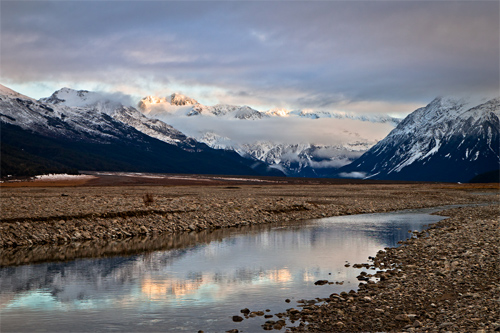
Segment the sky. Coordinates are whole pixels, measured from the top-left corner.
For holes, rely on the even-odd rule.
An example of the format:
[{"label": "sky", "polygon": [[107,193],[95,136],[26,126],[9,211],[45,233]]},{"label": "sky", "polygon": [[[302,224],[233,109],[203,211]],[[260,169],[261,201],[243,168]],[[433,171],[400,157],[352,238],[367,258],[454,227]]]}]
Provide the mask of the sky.
[{"label": "sky", "polygon": [[499,95],[500,5],[499,1],[274,1],[53,1],[1,0],[0,5],[0,83],[33,98],[46,97],[62,87],[126,94],[136,100],[147,95],[165,96],[174,92],[180,92],[206,105],[221,103],[250,106],[262,111],[277,107],[292,110],[318,110],[405,115],[441,95]]}]

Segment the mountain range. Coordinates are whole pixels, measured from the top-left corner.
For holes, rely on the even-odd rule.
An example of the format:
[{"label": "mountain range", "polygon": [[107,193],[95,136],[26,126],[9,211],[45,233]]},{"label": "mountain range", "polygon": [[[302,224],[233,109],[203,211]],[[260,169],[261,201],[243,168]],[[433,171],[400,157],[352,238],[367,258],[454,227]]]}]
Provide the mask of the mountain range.
[{"label": "mountain range", "polygon": [[[139,110],[149,118],[172,124],[198,141],[217,149],[233,150],[242,156],[262,161],[290,176],[309,177],[329,177],[340,167],[350,163],[375,144],[378,140],[356,132],[352,132],[344,128],[327,128],[330,123],[343,121],[350,122],[349,127],[354,128],[353,123],[364,123],[387,128],[385,134],[399,123],[401,119],[384,115],[354,115],[344,112],[315,112],[304,110],[273,109],[266,111],[259,111],[247,106],[240,106],[221,104],[210,106],[202,105],[192,98],[176,94],[166,97],[148,96],[139,101]],[[318,143],[313,139],[301,137],[301,132],[314,132],[319,127],[331,133],[327,141],[336,143]],[[187,99],[188,103],[178,103]],[[333,141],[335,135],[339,137]]]},{"label": "mountain range", "polygon": [[[92,170],[216,174],[362,178],[375,179],[440,181],[467,181],[488,172],[494,175],[500,164],[499,135],[500,98],[475,102],[469,99],[437,98],[428,105],[413,112],[403,120],[385,115],[355,115],[339,112],[274,109],[267,111],[259,111],[247,106],[223,105],[205,106],[192,98],[179,94],[163,97],[149,96],[142,99],[136,108],[110,96],[94,92],[65,88],[37,101],[0,85],[0,102],[2,175],[30,175],[51,172],[75,172],[79,170]],[[334,144],[261,139],[255,140],[256,135],[245,140],[239,138],[240,127],[253,129],[268,123],[277,124],[287,121],[315,126],[322,119],[329,121],[351,121],[394,129],[384,138],[378,141],[343,129],[341,140]],[[234,131],[231,137],[223,134],[227,126]]]},{"label": "mountain range", "polygon": [[[64,89],[55,96],[37,101],[0,85],[1,167],[2,178],[9,175],[24,176],[53,172],[76,172],[80,170],[134,171],[139,172],[186,173],[245,175],[283,175],[279,170],[269,168],[262,162],[245,158],[232,151],[213,149],[204,144],[188,138],[170,126],[159,121],[148,119],[133,107],[129,107],[107,100],[95,100],[96,96],[89,92]],[[136,124],[136,128],[127,123]]]}]

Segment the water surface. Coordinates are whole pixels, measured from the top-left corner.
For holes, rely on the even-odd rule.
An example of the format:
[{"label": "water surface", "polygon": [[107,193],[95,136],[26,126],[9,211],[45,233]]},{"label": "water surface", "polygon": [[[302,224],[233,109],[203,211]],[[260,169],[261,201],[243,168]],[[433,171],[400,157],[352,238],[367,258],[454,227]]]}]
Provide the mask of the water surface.
[{"label": "water surface", "polygon": [[[297,300],[328,296],[332,293],[357,289],[359,282],[356,278],[362,270],[344,266],[348,263],[365,263],[381,249],[397,246],[397,242],[409,237],[408,230],[421,230],[424,225],[439,221],[444,217],[428,214],[436,209],[380,214],[367,214],[326,218],[285,224],[187,234],[162,238],[162,244],[145,253],[104,258],[78,259],[66,262],[53,262],[0,268],[0,327],[2,332],[15,331],[154,331],[223,332],[234,327],[243,332],[259,331],[266,319],[262,317],[251,318],[240,323],[232,322],[232,315],[239,315],[240,309],[247,308],[253,311],[270,309],[272,315],[298,305]],[[319,279],[344,283],[319,286],[313,284]]]}]

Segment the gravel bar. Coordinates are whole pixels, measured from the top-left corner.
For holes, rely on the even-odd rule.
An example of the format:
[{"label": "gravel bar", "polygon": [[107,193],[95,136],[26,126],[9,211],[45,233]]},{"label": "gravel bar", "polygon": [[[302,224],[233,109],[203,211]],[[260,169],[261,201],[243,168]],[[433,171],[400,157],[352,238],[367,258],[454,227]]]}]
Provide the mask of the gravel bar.
[{"label": "gravel bar", "polygon": [[477,202],[498,202],[498,195],[478,195],[474,189],[435,184],[410,184],[406,185],[290,185],[193,186],[75,187],[37,187],[1,188],[0,248],[53,244],[66,244],[76,242],[112,240],[143,236],[205,230],[342,215],[382,212],[413,208],[420,208],[454,204],[467,204]]},{"label": "gravel bar", "polygon": [[[490,206],[458,208],[438,213],[451,217],[434,224],[426,230],[414,233],[412,238],[402,242],[402,246],[395,248],[387,248],[377,254],[369,264],[365,263],[354,265],[359,268],[369,268],[360,272],[359,280],[370,279],[360,283],[359,290],[325,296],[321,305],[312,304],[289,309],[284,313],[275,314],[279,318],[287,318],[296,326],[288,327],[287,331],[339,332],[500,332],[500,256],[499,205],[495,204]],[[262,327],[267,330],[282,329],[285,322],[281,322],[270,320]],[[317,299],[309,302],[317,303]],[[308,304],[306,299],[302,303]]]},{"label": "gravel bar", "polygon": [[[361,268],[359,290],[346,293],[326,295],[322,304],[315,304],[317,300],[307,301],[273,317],[283,318],[277,321],[269,320],[262,328],[266,330],[285,328],[284,319],[295,322],[286,330],[329,332],[342,331],[475,332],[500,331],[499,232],[499,188],[478,185],[428,184],[365,185],[353,184],[349,185],[283,185],[193,186],[9,187],[1,188],[0,252],[1,266],[24,264],[39,260],[24,253],[53,252],[61,254],[57,246],[92,249],[99,244],[122,244],[123,251],[143,251],[142,240],[158,238],[162,247],[170,234],[182,244],[183,235],[197,235],[199,231],[222,231],[232,227],[250,227],[258,224],[353,214],[383,212],[458,204],[463,205],[482,203],[486,206],[456,208],[443,212],[450,217],[413,236],[399,247],[382,250],[371,261],[352,266]],[[21,258],[9,255],[13,253],[23,253]],[[57,260],[69,260],[63,256]]]}]

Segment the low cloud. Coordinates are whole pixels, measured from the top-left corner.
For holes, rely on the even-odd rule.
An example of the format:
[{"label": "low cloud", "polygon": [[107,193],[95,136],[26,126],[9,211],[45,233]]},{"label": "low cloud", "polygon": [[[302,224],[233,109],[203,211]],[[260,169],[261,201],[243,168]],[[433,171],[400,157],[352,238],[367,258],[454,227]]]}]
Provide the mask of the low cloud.
[{"label": "low cloud", "polygon": [[355,179],[362,178],[366,178],[366,175],[368,175],[364,172],[351,172],[347,173],[343,172],[344,173],[340,173],[339,176],[345,178],[357,178]]},{"label": "low cloud", "polygon": [[[207,132],[214,132],[221,136],[226,137],[239,144],[250,143],[260,141],[268,141],[276,143],[296,144],[307,143],[318,145],[339,146],[354,142],[366,143],[372,145],[386,136],[394,128],[392,124],[364,122],[359,120],[325,118],[315,119],[301,118],[297,116],[292,117],[272,117],[253,120],[247,120],[209,116],[186,116],[187,108],[177,109],[167,107],[165,113],[150,114],[150,116],[160,119],[192,137],[198,137]],[[333,152],[324,151],[324,158]],[[318,151],[318,156],[323,153]]]},{"label": "low cloud", "polygon": [[363,151],[355,151],[339,149],[334,147],[324,147],[320,149],[318,149],[311,155],[314,157],[321,159],[330,157],[335,156],[343,156],[349,159],[353,159],[357,158],[362,155]]},{"label": "low cloud", "polygon": [[318,161],[320,162],[314,161],[310,161],[309,163],[311,167],[316,169],[325,168],[339,168],[346,165],[351,163],[352,161],[351,159],[343,158],[342,159],[330,160]]},{"label": "low cloud", "polygon": [[134,98],[129,95],[118,92],[111,93],[105,92],[99,92],[99,95],[103,96],[102,97],[102,99],[117,103],[124,105],[129,105],[131,106],[136,103],[134,102]]}]

